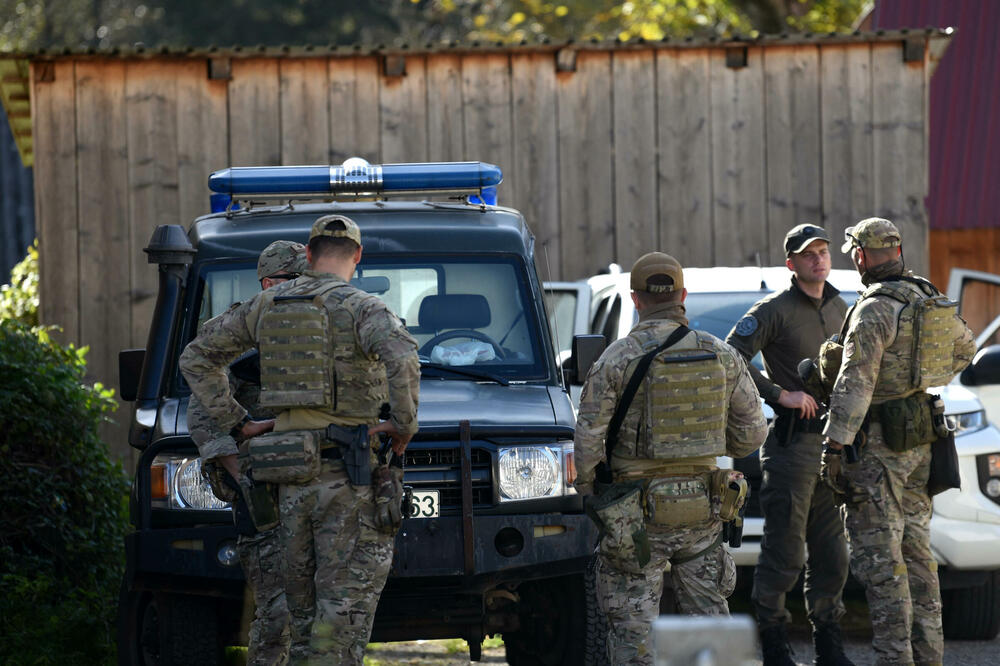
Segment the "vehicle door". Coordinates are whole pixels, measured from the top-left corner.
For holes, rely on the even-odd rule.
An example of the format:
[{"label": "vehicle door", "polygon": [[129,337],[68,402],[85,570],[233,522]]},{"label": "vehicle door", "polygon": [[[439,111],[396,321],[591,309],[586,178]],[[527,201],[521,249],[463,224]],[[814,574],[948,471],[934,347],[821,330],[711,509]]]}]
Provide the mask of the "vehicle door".
[{"label": "vehicle door", "polygon": [[[1000,275],[986,272],[960,268],[952,268],[949,278],[947,292],[948,297],[959,302],[959,312],[975,335],[977,350],[988,346],[1000,344]],[[1000,385],[996,384],[968,386],[969,390],[975,393],[984,406],[989,420],[995,423],[1000,422]]]}]

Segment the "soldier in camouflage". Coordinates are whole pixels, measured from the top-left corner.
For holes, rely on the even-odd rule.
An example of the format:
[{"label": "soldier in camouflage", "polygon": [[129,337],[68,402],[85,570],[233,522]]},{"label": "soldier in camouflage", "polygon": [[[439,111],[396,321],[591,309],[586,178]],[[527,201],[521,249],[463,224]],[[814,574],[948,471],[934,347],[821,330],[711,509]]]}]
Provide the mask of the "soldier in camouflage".
[{"label": "soldier in camouflage", "polygon": [[[416,414],[420,372],[416,343],[400,320],[379,299],[348,284],[361,258],[361,233],[356,223],[342,215],[325,215],[314,222],[306,252],[311,268],[301,277],[278,286],[225,313],[210,335],[197,337],[183,352],[179,364],[194,394],[200,397],[222,430],[231,428],[238,438],[262,428],[230,394],[225,366],[241,353],[256,346],[262,350],[262,402],[269,404],[269,395],[285,395],[290,385],[306,406],[282,405],[273,424],[274,432],[304,441],[324,438],[327,424],[349,427],[367,425],[370,445],[377,446],[379,432],[389,435],[395,453],[401,456],[417,428]],[[351,485],[339,446],[323,445],[319,475],[302,484],[283,483],[279,487],[280,526],[291,634],[290,663],[318,662],[361,665],[377,605],[391,565],[394,534],[376,527],[372,485]],[[324,340],[315,355],[300,354],[295,362],[272,368],[265,351],[273,344],[276,351],[314,347],[294,341],[307,339],[294,330],[270,343],[275,331],[262,327],[279,299],[315,303],[329,325],[321,330]],[[378,422],[381,404],[389,404],[389,420]],[[327,367],[314,367],[318,357]]]},{"label": "soldier in camouflage", "polygon": [[[851,569],[858,580],[864,584],[873,626],[873,644],[878,664],[942,664],[943,654],[941,604],[937,565],[929,546],[929,525],[933,506],[927,491],[933,433],[901,446],[897,438],[887,436],[901,426],[888,416],[887,404],[927,405],[922,385],[914,386],[915,367],[921,367],[915,355],[924,353],[906,297],[938,294],[931,284],[903,269],[900,231],[888,220],[871,217],[846,230],[843,251],[848,252],[868,289],[848,315],[843,338],[842,361],[832,389],[822,466],[822,477],[843,500],[851,552]],[[971,332],[958,314],[949,314],[944,323],[945,348],[942,355],[944,382],[967,366],[976,351]],[[843,464],[843,446],[854,443],[861,448],[859,463]]]},{"label": "soldier in camouflage", "polygon": [[[759,448],[768,431],[758,394],[741,354],[706,332],[686,330],[684,278],[680,264],[667,254],[655,252],[642,256],[633,266],[630,280],[639,321],[628,336],[612,343],[593,366],[583,388],[575,434],[576,488],[591,505],[599,464],[609,464],[614,485],[636,483],[643,487],[641,501],[649,547],[649,562],[623,556],[612,530],[604,532],[598,547],[597,583],[599,603],[609,622],[608,656],[612,664],[653,664],[649,635],[652,621],[658,614],[665,570],[669,568],[679,608],[684,614],[728,614],[727,598],[735,586],[735,566],[722,544],[722,523],[717,519],[718,503],[708,490],[715,475],[716,455],[744,456]],[[605,459],[611,419],[640,358],[654,350],[683,325],[679,339],[653,360],[622,422],[610,460]]]},{"label": "soldier in camouflage", "polygon": [[[220,430],[197,395],[192,395],[187,410],[188,430],[198,449],[214,492],[223,501],[232,502],[237,532],[237,551],[254,603],[254,616],[250,626],[247,661],[248,666],[265,666],[287,663],[289,642],[288,615],[283,580],[279,533],[277,528],[258,531],[249,516],[246,500],[237,489],[241,476],[251,475],[247,456],[238,457],[238,442],[227,432]],[[257,273],[263,290],[297,277],[308,268],[305,257],[305,248],[302,244],[289,241],[275,241],[262,252],[258,260]],[[273,419],[274,413],[259,406],[260,384],[259,375],[254,379],[251,373],[229,370],[229,383],[233,395],[255,420]],[[204,323],[198,335],[206,335],[221,319],[217,317]],[[224,466],[232,467],[233,461],[238,461],[237,474],[230,483],[220,475],[230,475]],[[248,357],[246,365],[251,365],[255,357]],[[271,492],[276,499],[277,488],[270,488]]]},{"label": "soldier in camouflage", "polygon": [[831,267],[829,240],[824,229],[812,224],[799,224],[785,235],[786,266],[793,272],[789,286],[758,301],[734,327],[726,341],[742,353],[748,362],[761,351],[767,375],[748,365],[760,393],[776,413],[760,458],[763,476],[759,499],[765,524],[759,561],[754,569],[752,599],[759,626],[764,666],[793,666],[786,626],[792,617],[785,606],[785,595],[794,588],[805,563],[803,590],[819,666],[850,666],[843,650],[839,621],[845,611],[841,594],[848,575],[848,556],[843,524],[831,490],[819,478],[824,408],[806,390],[798,371],[799,361],[816,356],[822,342],[840,330],[847,307],[837,290],[826,281]]}]

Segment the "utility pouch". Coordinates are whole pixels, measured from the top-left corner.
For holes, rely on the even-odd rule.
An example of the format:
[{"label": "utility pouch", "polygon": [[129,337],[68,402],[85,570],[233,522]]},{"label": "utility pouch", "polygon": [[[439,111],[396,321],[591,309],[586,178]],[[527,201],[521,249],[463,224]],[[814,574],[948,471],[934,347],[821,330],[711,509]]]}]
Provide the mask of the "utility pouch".
[{"label": "utility pouch", "polygon": [[626,572],[637,573],[649,563],[651,555],[649,540],[645,529],[642,500],[644,482],[615,483],[605,487],[600,494],[589,498],[586,504],[586,512],[599,528],[601,536],[599,547],[602,557],[615,569]]},{"label": "utility pouch", "polygon": [[843,357],[843,345],[840,341],[839,336],[834,336],[821,344],[818,357],[819,381],[822,392],[828,396],[832,394],[833,386],[841,368]]},{"label": "utility pouch", "polygon": [[938,438],[935,429],[927,393],[918,393],[909,397],[892,400],[873,406],[871,411],[876,420],[881,423],[883,436],[887,447],[896,452],[903,452],[931,442]]},{"label": "utility pouch", "polygon": [[325,433],[327,440],[336,443],[341,447],[346,470],[350,483],[354,486],[364,486],[372,482],[371,458],[372,450],[370,443],[367,426],[363,425],[354,427],[340,426],[336,424],[329,424],[326,428]]},{"label": "utility pouch", "polygon": [[741,472],[730,469],[721,469],[713,471],[710,475],[710,491],[713,513],[718,519],[724,522],[735,521],[740,518],[750,492],[748,483]]},{"label": "utility pouch", "polygon": [[236,491],[229,485],[225,481],[227,477],[231,478],[227,470],[219,464],[214,460],[203,461],[201,465],[201,476],[209,485],[214,496],[221,501],[231,503],[236,499]]},{"label": "utility pouch", "polygon": [[265,433],[249,440],[247,446],[255,480],[260,482],[282,484],[304,484],[316,478],[321,470],[320,452],[322,432],[312,430],[296,430],[290,431]]},{"label": "utility pouch", "polygon": [[403,516],[404,488],[402,484],[403,469],[386,464],[379,464],[373,472],[372,476],[375,505],[374,521],[377,528],[384,533],[394,534],[401,524]]},{"label": "utility pouch", "polygon": [[650,524],[666,527],[686,527],[704,523],[711,517],[711,510],[708,489],[704,480],[697,477],[684,476],[655,479],[651,481],[646,490],[644,500],[645,513]]},{"label": "utility pouch", "polygon": [[255,483],[250,477],[243,475],[239,482],[241,494],[246,503],[250,516],[257,531],[262,532],[272,529],[279,524],[278,506],[271,485],[263,482]]},{"label": "utility pouch", "polygon": [[937,494],[953,488],[961,488],[961,480],[959,470],[959,463],[954,438],[954,433],[949,431],[947,435],[939,438],[932,443],[931,452],[930,470],[928,484],[928,495],[932,497]]}]

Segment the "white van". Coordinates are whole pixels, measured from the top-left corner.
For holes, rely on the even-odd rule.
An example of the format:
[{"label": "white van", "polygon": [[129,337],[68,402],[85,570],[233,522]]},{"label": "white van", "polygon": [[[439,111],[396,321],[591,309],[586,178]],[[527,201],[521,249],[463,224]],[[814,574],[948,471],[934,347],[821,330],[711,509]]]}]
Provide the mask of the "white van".
[{"label": "white van", "polygon": [[[938,559],[945,613],[945,631],[947,638],[992,639],[1000,632],[1000,431],[988,420],[982,404],[973,391],[986,389],[1000,397],[1000,346],[981,348],[971,369],[948,385],[932,389],[943,396],[949,421],[955,429],[963,487],[936,495],[930,529],[932,549]],[[630,296],[629,275],[612,263],[609,272],[576,282],[554,282],[545,284],[550,324],[562,363],[569,356],[574,334],[603,334],[608,342],[626,335],[638,319]],[[786,288],[792,274],[785,266],[765,267],[685,268],[684,275],[688,296],[685,302],[691,328],[705,330],[723,339],[752,304],[770,292]],[[759,553],[763,524],[758,501],[752,493],[748,506],[742,546],[732,552],[738,566],[755,567]],[[833,270],[828,280],[849,304],[856,300],[862,284],[856,270]],[[990,283],[1000,292],[1000,276],[965,271],[952,279],[952,299],[963,295],[957,284]],[[750,480],[752,492],[759,488],[761,475],[757,453],[734,463]],[[997,317],[976,343],[987,344],[1000,327]],[[578,403],[580,386],[570,386],[571,395]],[[721,457],[720,466],[733,466],[733,460]],[[770,420],[774,413],[764,404],[764,412]],[[762,369],[760,355],[752,361]],[[978,384],[970,389],[960,381]],[[993,418],[1000,420],[1000,412],[993,412]]]}]

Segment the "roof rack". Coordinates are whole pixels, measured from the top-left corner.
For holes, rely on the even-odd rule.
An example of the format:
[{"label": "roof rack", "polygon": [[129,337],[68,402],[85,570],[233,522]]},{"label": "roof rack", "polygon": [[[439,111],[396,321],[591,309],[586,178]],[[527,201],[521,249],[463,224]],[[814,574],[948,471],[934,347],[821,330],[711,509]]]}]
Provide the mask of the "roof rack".
[{"label": "roof rack", "polygon": [[468,195],[470,203],[496,205],[496,188],[503,180],[502,170],[497,166],[482,162],[437,162],[372,165],[362,158],[352,156],[341,165],[242,167],[232,167],[213,172],[208,179],[213,212],[222,212],[230,209],[235,202],[266,199],[319,199],[364,198],[434,193],[444,195]]}]

